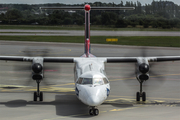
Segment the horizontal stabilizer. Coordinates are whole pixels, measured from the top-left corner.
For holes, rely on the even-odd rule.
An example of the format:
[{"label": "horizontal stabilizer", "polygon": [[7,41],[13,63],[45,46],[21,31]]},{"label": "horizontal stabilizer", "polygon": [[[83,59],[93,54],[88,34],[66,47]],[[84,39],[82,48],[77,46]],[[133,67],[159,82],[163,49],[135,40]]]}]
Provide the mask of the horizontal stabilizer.
[{"label": "horizontal stabilizer", "polygon": [[[89,9],[94,10],[133,10],[136,8],[134,7],[92,7]],[[86,8],[82,7],[40,7],[40,9],[53,9],[66,10],[83,10]]]}]

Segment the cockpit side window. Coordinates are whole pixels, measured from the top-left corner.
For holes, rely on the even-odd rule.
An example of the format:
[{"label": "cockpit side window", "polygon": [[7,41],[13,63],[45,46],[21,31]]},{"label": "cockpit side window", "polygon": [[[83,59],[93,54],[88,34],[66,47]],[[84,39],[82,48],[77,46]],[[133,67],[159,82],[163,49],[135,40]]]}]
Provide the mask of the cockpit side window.
[{"label": "cockpit side window", "polygon": [[82,84],[92,84],[92,78],[83,78]]},{"label": "cockpit side window", "polygon": [[107,79],[105,78],[103,78],[104,84],[108,84],[109,83]]},{"label": "cockpit side window", "polygon": [[83,79],[84,78],[79,78],[77,82],[79,84],[81,84]]}]

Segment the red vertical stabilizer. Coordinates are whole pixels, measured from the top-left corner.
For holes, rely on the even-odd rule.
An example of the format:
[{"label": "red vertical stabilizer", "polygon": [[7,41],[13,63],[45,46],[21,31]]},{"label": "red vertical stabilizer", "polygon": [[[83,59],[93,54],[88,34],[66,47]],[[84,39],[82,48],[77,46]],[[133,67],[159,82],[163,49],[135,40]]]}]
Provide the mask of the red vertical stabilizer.
[{"label": "red vertical stabilizer", "polygon": [[80,57],[95,57],[95,56],[91,54],[90,38],[90,14],[91,6],[87,4],[84,6],[85,14],[85,43],[84,48],[85,46],[84,50],[85,48],[85,53]]},{"label": "red vertical stabilizer", "polygon": [[90,9],[91,9],[90,5],[86,4],[84,8],[85,10],[85,53],[86,57],[89,57],[90,51]]}]

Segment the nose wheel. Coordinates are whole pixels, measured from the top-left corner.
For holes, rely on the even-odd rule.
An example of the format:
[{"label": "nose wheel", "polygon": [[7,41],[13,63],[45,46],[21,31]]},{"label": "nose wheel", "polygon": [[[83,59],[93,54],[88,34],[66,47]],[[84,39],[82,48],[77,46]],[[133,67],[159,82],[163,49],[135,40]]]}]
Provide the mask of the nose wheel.
[{"label": "nose wheel", "polygon": [[136,95],[136,101],[140,101],[140,98],[142,98],[142,101],[146,101],[146,93],[145,92],[139,93],[141,92],[137,92]]},{"label": "nose wheel", "polygon": [[94,107],[93,107],[89,110],[89,114],[92,115],[97,116],[99,114],[99,110]]},{"label": "nose wheel", "polygon": [[136,95],[136,101],[140,101],[141,96],[142,97],[142,101],[146,101],[146,93],[144,92],[142,92],[142,85],[143,81],[141,81],[140,84],[140,92],[137,92]]},{"label": "nose wheel", "polygon": [[39,101],[43,101],[43,92],[40,92],[39,87],[39,85],[41,81],[40,80],[36,80],[37,84],[37,90],[38,91],[34,92],[34,101],[37,101],[37,98],[39,98]]}]

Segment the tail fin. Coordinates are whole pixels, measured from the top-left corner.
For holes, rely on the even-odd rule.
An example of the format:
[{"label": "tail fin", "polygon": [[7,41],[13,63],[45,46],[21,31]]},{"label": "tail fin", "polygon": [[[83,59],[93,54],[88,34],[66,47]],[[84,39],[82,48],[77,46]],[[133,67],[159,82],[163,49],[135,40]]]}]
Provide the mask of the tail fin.
[{"label": "tail fin", "polygon": [[91,54],[90,45],[90,9],[91,9],[90,5],[86,4],[88,5],[85,5],[84,10],[85,8],[85,51],[86,57],[89,57],[90,52]]},{"label": "tail fin", "polygon": [[42,7],[39,9],[54,9],[69,10],[83,10],[84,8],[85,12],[85,43],[84,48],[85,46],[85,53],[81,56],[84,57],[93,57],[95,56],[91,54],[90,38],[90,10],[133,10],[136,8],[132,7],[92,7],[88,4],[87,4],[83,7]]}]

